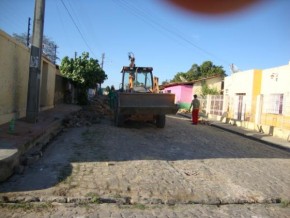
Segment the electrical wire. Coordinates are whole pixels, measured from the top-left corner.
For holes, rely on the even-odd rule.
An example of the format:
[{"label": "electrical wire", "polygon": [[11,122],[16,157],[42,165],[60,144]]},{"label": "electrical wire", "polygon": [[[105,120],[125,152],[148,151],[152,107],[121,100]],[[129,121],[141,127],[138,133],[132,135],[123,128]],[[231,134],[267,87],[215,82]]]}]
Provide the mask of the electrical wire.
[{"label": "electrical wire", "polygon": [[[95,17],[93,18],[90,16],[91,14],[87,12],[87,9],[83,8],[83,3],[79,1],[68,1],[70,7],[72,11],[74,16],[78,22],[79,23],[79,27],[83,27],[82,29],[84,30],[83,33],[88,33],[83,35],[89,36],[87,35],[89,35],[92,40],[92,38],[94,39],[92,43],[95,44],[99,51],[104,49],[96,40],[98,35],[95,32],[95,28],[91,28],[96,24],[91,22],[92,21],[96,18]],[[85,14],[87,17],[84,17]],[[85,22],[84,23],[84,18],[85,18]],[[77,7],[77,11],[76,9]]]},{"label": "electrical wire", "polygon": [[[13,3],[12,5],[9,0],[1,0],[0,7],[0,27],[5,23],[6,25],[6,27],[8,23],[10,27],[12,26],[16,28],[14,29],[24,30],[21,33],[25,33],[27,32],[27,28],[28,22],[27,24],[28,18],[28,17],[19,16],[17,13],[18,16],[15,15],[15,8],[13,7]],[[17,34],[21,34],[19,33],[17,33]],[[23,9],[18,9],[21,10]],[[5,31],[7,31],[6,29]],[[21,14],[22,16],[22,13]],[[33,18],[33,15],[32,16]]]},{"label": "electrical wire", "polygon": [[231,63],[226,60],[202,48],[194,43],[182,34],[180,30],[176,31],[172,30],[174,28],[165,25],[157,21],[157,19],[153,19],[152,16],[147,15],[150,14],[152,15],[152,12],[149,12],[145,9],[141,7],[136,7],[136,5],[130,4],[129,1],[123,0],[114,0],[116,4],[117,3],[127,11],[129,10],[132,14],[140,18],[146,23],[151,25],[151,26],[159,28],[159,30],[162,30],[174,36],[180,40],[183,41],[207,55],[215,58],[229,65]]},{"label": "electrical wire", "polygon": [[88,44],[85,38],[80,30],[73,17],[64,3],[63,0],[61,0],[61,1],[67,12],[73,23],[80,35],[82,39],[86,45],[87,47],[93,55],[93,56],[97,57],[96,56]]}]

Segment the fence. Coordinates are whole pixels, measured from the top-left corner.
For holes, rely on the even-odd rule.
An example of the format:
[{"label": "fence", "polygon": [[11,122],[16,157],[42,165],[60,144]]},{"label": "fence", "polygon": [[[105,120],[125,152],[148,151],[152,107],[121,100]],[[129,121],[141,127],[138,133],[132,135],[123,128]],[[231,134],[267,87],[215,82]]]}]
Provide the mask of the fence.
[{"label": "fence", "polygon": [[265,125],[274,127],[278,127],[282,129],[290,129],[290,93],[276,94],[260,95],[256,98],[252,98],[252,96],[248,96],[242,93],[233,96],[213,95],[209,95],[204,98],[200,99],[201,105],[201,112],[205,114],[216,115],[223,116],[224,112],[227,112],[227,117],[230,119],[253,122],[261,125]]},{"label": "fence", "polygon": [[200,99],[201,105],[201,110],[203,113],[215,115],[222,115],[223,113],[223,95],[208,95],[204,98]]}]

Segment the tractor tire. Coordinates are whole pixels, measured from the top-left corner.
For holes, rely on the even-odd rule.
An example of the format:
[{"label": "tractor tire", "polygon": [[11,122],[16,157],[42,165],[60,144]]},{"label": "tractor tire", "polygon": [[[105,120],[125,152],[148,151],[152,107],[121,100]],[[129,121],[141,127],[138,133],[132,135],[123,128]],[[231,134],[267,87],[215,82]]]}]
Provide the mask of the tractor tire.
[{"label": "tractor tire", "polygon": [[164,128],[165,127],[166,119],[165,115],[157,115],[156,120],[156,124],[157,128]]}]

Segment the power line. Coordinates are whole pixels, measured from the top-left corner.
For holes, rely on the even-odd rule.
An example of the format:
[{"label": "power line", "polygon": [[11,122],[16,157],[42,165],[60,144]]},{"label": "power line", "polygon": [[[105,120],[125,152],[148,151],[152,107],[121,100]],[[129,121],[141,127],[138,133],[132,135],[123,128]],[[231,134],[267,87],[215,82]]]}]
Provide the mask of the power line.
[{"label": "power line", "polygon": [[[89,35],[90,36],[94,39],[93,42],[94,45],[101,50],[101,49],[104,50],[100,44],[98,43],[97,42],[97,36],[95,32],[95,28],[91,28],[93,27],[95,23],[90,22],[95,20],[95,16],[93,19],[90,15],[91,15],[87,10],[83,10],[83,7],[82,7],[84,4],[78,1],[68,1],[68,3],[71,9],[72,13],[76,19],[76,20],[79,25],[80,29],[84,30],[81,32],[84,33],[85,36]],[[84,15],[88,16],[86,17],[85,18],[85,23],[84,20]],[[78,3],[79,5],[75,4]],[[76,9],[77,7],[77,11]]]},{"label": "power line", "polygon": [[[1,7],[0,12],[1,16],[0,17],[0,22],[1,20],[1,19],[5,19],[9,25],[13,25],[19,29],[27,30],[26,29],[27,25],[26,20],[26,14],[24,17],[24,14],[25,13],[21,13],[22,16],[21,17],[18,13],[16,17],[15,11],[15,7],[13,3],[12,4],[10,0],[1,0]],[[31,16],[33,16],[33,10],[30,12],[32,13]],[[21,4],[26,4],[24,3],[23,3]],[[0,24],[2,23],[1,21]],[[24,18],[25,16],[25,20]],[[3,23],[4,25],[4,22]]]},{"label": "power line", "polygon": [[186,34],[180,34],[181,31],[175,31],[170,28],[159,22],[156,22],[158,21],[147,14],[150,14],[148,11],[140,9],[140,7],[136,7],[135,5],[129,3],[128,1],[124,0],[117,0],[121,6],[126,9],[130,11],[133,15],[137,16],[147,23],[150,22],[150,24],[159,28],[176,37],[206,54],[222,61],[223,62],[227,63],[229,65],[230,63],[222,58],[202,48],[194,43],[190,40],[184,36]]},{"label": "power line", "polygon": [[[109,57],[107,53],[106,52],[107,65],[114,65],[116,66],[117,61],[114,60]],[[61,16],[62,14],[59,8],[57,3],[56,6],[57,4],[57,9],[56,9],[58,13],[61,23],[61,24],[64,30],[66,28],[64,24],[63,20]],[[72,10],[75,17],[81,17],[81,15],[78,15],[76,12],[76,10],[74,10],[72,5],[70,3],[69,5]],[[78,23],[81,25],[80,19],[77,18]],[[94,33],[93,28],[91,33]],[[76,22],[73,24],[77,26]],[[63,5],[63,1],[61,1],[62,3]],[[79,30],[80,32],[80,28],[78,28]],[[69,9],[67,8],[66,8],[67,10]],[[72,16],[72,14],[69,15]],[[65,31],[64,31],[65,33],[67,32]],[[94,38],[96,38],[95,35]],[[120,65],[120,63],[117,64]],[[70,39],[69,36],[68,38]]]},{"label": "power line", "polygon": [[[115,0],[115,3],[122,7],[126,12],[129,10],[131,14],[132,14],[142,20],[146,23],[151,26],[158,31],[159,31],[161,30],[156,28],[156,24],[154,24],[150,18],[148,19],[145,17],[148,16],[144,13],[143,17],[142,14],[143,14],[142,10],[141,12],[139,8],[135,8],[131,6],[126,2],[125,3],[117,0]],[[168,36],[172,38],[172,35],[170,35]],[[139,10],[140,13],[136,12]],[[125,5],[126,4],[128,5]]]},{"label": "power line", "polygon": [[94,56],[96,57],[96,56],[88,44],[80,30],[75,21],[73,18],[73,17],[64,3],[63,0],[61,0],[62,3],[70,17],[73,23],[78,31],[80,35],[87,47]]}]

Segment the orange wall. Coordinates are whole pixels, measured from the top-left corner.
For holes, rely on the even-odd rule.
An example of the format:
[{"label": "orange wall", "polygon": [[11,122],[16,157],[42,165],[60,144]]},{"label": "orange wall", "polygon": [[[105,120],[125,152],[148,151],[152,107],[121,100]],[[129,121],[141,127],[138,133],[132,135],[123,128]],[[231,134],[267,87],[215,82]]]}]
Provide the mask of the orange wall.
[{"label": "orange wall", "polygon": [[[261,91],[262,77],[262,70],[254,70],[253,75],[253,81],[252,86],[253,84],[252,93],[252,101],[251,114],[256,114],[256,104],[257,96],[260,95]],[[252,116],[250,121],[254,122],[254,116]]]}]

